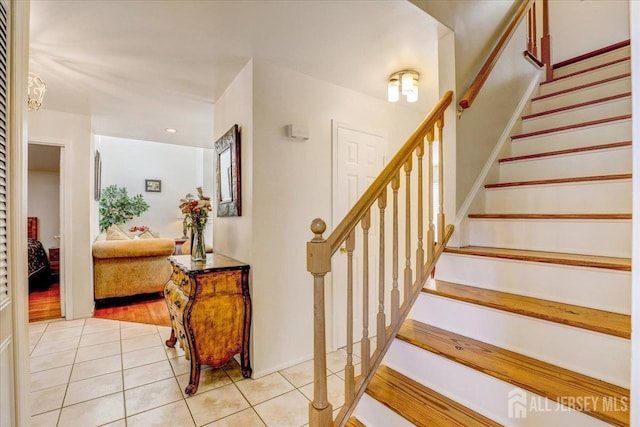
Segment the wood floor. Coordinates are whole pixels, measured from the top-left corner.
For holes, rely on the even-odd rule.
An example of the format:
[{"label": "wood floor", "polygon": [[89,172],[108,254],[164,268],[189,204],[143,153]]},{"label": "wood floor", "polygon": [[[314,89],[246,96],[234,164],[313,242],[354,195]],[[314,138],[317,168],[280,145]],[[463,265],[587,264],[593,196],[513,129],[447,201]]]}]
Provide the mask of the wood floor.
[{"label": "wood floor", "polygon": [[[163,297],[159,295],[149,295],[141,298],[115,299],[102,307],[95,307],[94,317],[165,326],[170,326],[168,310]],[[29,322],[35,322],[61,318],[60,289],[59,283],[54,283],[47,290],[39,291],[34,291],[29,294]]]},{"label": "wood floor", "polygon": [[57,319],[61,317],[60,292],[60,287],[58,283],[53,283],[48,289],[40,291],[34,291],[29,294],[29,322],[33,322]]},{"label": "wood floor", "polygon": [[163,296],[154,296],[142,300],[136,299],[120,299],[105,307],[95,307],[94,317],[157,325],[164,326],[170,326],[169,312]]}]

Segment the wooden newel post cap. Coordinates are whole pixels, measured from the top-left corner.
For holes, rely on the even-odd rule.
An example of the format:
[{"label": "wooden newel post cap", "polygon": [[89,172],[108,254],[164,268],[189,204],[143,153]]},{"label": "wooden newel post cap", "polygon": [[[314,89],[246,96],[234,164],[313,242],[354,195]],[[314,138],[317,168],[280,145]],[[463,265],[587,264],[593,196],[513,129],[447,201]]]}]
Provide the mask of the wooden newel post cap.
[{"label": "wooden newel post cap", "polygon": [[312,222],[310,227],[311,231],[315,234],[314,239],[315,240],[322,240],[323,238],[323,234],[326,230],[326,224],[323,220],[319,218],[315,218]]},{"label": "wooden newel post cap", "polygon": [[323,237],[323,234],[326,230],[326,223],[321,219],[316,217],[312,222],[310,227],[315,236],[310,242],[307,242],[307,270],[315,276],[325,276],[323,275],[331,270],[331,256],[330,247]]}]

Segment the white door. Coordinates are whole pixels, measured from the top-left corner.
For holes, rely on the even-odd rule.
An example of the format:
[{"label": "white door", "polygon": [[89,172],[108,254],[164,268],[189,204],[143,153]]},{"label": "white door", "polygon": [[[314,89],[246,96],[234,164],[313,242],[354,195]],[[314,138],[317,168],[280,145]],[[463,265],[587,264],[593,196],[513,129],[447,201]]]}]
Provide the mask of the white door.
[{"label": "white door", "polygon": [[[359,129],[340,123],[333,122],[334,165],[333,188],[333,227],[337,226],[383,168],[383,155],[386,138],[382,133]],[[332,265],[333,313],[333,349],[346,345],[347,258],[346,254],[339,252],[334,256]],[[378,261],[377,257],[378,237],[377,203],[371,211],[371,227],[369,231],[369,327],[369,336],[375,335],[376,324],[375,322],[378,290]],[[354,342],[360,341],[363,331],[363,259],[363,229],[359,226],[356,233],[356,247],[353,260],[354,282],[353,301],[354,325],[353,330]]]}]

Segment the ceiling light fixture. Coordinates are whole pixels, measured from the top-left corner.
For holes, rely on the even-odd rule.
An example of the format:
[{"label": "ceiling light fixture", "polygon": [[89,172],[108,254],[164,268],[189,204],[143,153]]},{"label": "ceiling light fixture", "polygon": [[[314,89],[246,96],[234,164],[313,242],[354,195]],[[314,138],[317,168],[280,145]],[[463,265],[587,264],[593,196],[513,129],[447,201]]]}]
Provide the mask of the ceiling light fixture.
[{"label": "ceiling light fixture", "polygon": [[177,129],[173,128],[165,128],[165,131],[168,133],[177,133]]},{"label": "ceiling light fixture", "polygon": [[388,86],[388,102],[397,102],[400,98],[400,94],[406,96],[406,101],[412,103],[417,102],[418,98],[418,89],[419,73],[411,70],[405,70],[394,73],[389,77]]},{"label": "ceiling light fixture", "polygon": [[42,104],[43,97],[46,90],[46,84],[36,73],[29,72],[28,77],[28,111],[33,111],[37,110],[41,108]]}]

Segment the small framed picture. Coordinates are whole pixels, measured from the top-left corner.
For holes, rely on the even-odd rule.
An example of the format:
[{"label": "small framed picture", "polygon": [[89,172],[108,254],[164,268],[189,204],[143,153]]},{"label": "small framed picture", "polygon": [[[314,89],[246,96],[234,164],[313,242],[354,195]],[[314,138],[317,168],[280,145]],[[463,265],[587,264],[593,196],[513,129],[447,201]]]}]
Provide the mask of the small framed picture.
[{"label": "small framed picture", "polygon": [[145,179],[145,192],[161,192],[161,180],[149,179]]}]

